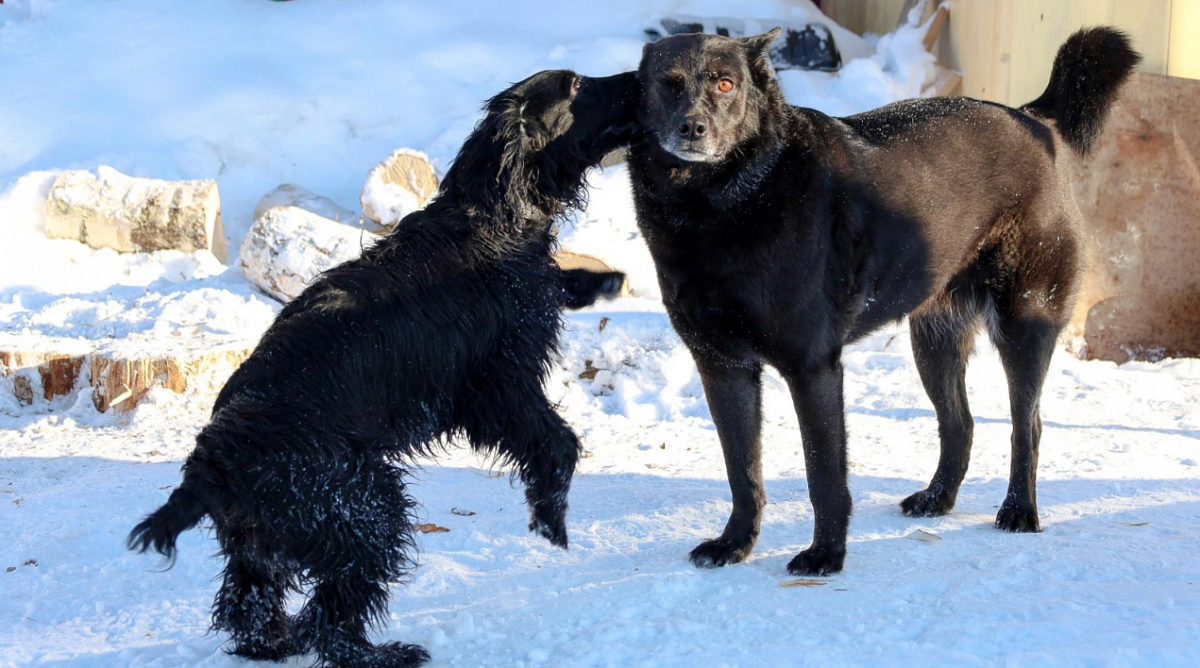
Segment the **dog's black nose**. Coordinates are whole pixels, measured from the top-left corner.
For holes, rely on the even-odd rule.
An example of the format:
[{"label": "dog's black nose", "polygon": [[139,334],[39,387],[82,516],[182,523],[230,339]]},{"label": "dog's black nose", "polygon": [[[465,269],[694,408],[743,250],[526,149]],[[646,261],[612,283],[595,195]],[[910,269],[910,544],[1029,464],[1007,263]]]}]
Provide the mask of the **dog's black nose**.
[{"label": "dog's black nose", "polygon": [[687,117],[679,128],[680,135],[686,139],[692,140],[697,139],[705,134],[706,126],[703,121],[695,117]]}]

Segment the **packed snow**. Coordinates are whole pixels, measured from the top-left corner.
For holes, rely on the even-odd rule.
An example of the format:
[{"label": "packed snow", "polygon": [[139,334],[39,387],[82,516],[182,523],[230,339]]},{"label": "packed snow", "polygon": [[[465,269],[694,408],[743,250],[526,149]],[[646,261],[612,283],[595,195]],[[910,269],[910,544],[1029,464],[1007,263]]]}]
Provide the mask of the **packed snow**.
[{"label": "packed snow", "polygon": [[[937,425],[900,325],[882,331],[846,352],[846,391],[855,513],[845,571],[819,585],[787,587],[786,562],[807,545],[813,529],[798,428],[786,386],[773,374],[765,377],[765,471],[770,499],[757,552],[747,563],[713,571],[696,571],[685,558],[695,543],[718,534],[731,507],[720,449],[695,368],[663,312],[649,256],[635,228],[626,170],[619,166],[594,173],[589,207],[561,226],[563,245],[604,258],[630,273],[634,296],[568,315],[561,359],[546,385],[587,449],[570,497],[570,550],[558,550],[527,532],[521,489],[463,448],[420,464],[411,477],[421,519],[451,531],[420,536],[421,567],[396,587],[380,638],[425,644],[436,666],[1131,665],[1200,665],[1200,363],[1190,359],[1116,365],[1056,354],[1044,393],[1039,495],[1043,534],[1010,536],[990,526],[1007,484],[1009,423],[1006,384],[994,351],[982,338],[967,379],[976,426],[973,465],[953,513],[938,519],[906,519],[897,503],[928,481],[937,460]],[[282,183],[296,183],[353,211],[368,170],[398,147],[424,152],[443,170],[489,96],[538,69],[560,66],[599,76],[636,67],[648,24],[678,14],[806,21],[818,16],[804,0],[621,0],[583,5],[537,0],[518,3],[216,0],[204,2],[5,0],[0,15],[0,347],[148,346],[176,336],[210,347],[256,338],[280,306],[246,282],[235,258],[258,198]],[[99,414],[87,388],[45,406],[26,407],[0,393],[0,666],[247,666],[222,652],[223,636],[206,633],[219,562],[210,532],[184,533],[174,569],[123,549],[129,527],[165,500],[212,402],[219,380],[181,395],[156,389],[131,413]],[[122,254],[44,237],[44,197],[58,170],[104,165],[141,177],[218,180],[231,253],[228,268],[207,252]],[[918,27],[862,42],[839,74],[780,72],[791,101],[843,115],[921,93],[933,74]],[[920,528],[942,540],[908,540]]]}]

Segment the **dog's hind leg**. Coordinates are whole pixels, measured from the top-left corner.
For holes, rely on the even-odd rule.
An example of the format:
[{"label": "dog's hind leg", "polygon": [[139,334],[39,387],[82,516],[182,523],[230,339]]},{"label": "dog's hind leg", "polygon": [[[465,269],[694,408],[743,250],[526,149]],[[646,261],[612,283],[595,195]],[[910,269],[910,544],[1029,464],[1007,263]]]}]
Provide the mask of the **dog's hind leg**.
[{"label": "dog's hind leg", "polygon": [[697,364],[725,459],[726,470],[732,496],[733,508],[721,536],[705,541],[691,551],[689,559],[696,567],[711,568],[742,562],[751,554],[760,532],[762,510],[766,503],[761,464],[761,365],[731,366],[718,362],[707,362],[697,357]]},{"label": "dog's hind leg", "polygon": [[998,275],[1007,280],[993,285],[995,320],[990,333],[1007,375],[1012,422],[1010,477],[1008,491],[995,520],[996,528],[1014,532],[1039,532],[1040,528],[1036,500],[1036,478],[1041,431],[1040,398],[1058,335],[1071,316],[1078,279],[1079,243],[1076,231],[1079,224],[1077,209],[1073,216],[1032,215],[1014,220],[1013,230],[998,254]]},{"label": "dog's hind leg", "polygon": [[223,575],[223,581],[214,602],[213,629],[229,632],[234,643],[229,653],[250,659],[280,661],[303,651],[294,638],[292,625],[285,608],[285,596],[294,586],[294,575],[283,566],[254,560],[235,548],[231,551],[226,540],[228,559]]},{"label": "dog's hind leg", "polygon": [[388,606],[388,583],[400,580],[411,566],[412,528],[409,513],[414,502],[405,494],[400,470],[371,455],[343,464],[340,475],[330,481],[318,498],[307,501],[315,506],[304,521],[314,525],[307,541],[297,547],[298,559],[313,584],[311,595],[296,619],[297,635],[304,647],[317,653],[324,665],[344,667],[406,668],[424,663],[430,656],[423,647],[392,642],[374,646],[367,637],[371,626],[382,618]]},{"label": "dog's hind leg", "polygon": [[968,469],[974,426],[968,403],[965,380],[968,361],[979,326],[979,316],[967,304],[955,305],[945,300],[910,316],[910,328],[913,353],[923,385],[936,410],[940,445],[940,454],[936,471],[927,487],[903,500],[900,504],[905,515],[916,517],[931,517],[944,515],[954,507],[958,491]]},{"label": "dog's hind leg", "polygon": [[1008,491],[995,520],[996,528],[1014,532],[1039,532],[1040,528],[1036,499],[1036,479],[1039,447],[1042,428],[1039,405],[1041,393],[1060,327],[1049,319],[1011,314],[1000,314],[993,340],[999,352],[1008,379],[1012,422],[1010,477]]}]

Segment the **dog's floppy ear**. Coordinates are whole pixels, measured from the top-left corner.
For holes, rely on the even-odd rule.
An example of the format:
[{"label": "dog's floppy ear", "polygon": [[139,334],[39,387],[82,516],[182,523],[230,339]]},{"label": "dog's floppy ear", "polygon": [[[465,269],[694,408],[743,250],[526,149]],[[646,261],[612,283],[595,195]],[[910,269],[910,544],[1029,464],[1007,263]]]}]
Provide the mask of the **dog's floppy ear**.
[{"label": "dog's floppy ear", "polygon": [[767,32],[759,35],[739,39],[744,46],[753,76],[759,85],[764,85],[773,78],[774,74],[770,56],[770,48],[781,33],[782,28],[778,26]]}]

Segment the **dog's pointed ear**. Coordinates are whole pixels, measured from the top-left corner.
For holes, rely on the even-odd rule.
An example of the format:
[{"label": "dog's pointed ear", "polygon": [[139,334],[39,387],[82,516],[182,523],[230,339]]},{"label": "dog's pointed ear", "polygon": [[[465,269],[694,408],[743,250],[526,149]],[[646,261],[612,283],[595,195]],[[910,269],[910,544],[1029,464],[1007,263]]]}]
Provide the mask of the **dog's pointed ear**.
[{"label": "dog's pointed ear", "polygon": [[777,26],[768,32],[749,37],[740,38],[740,42],[744,45],[750,65],[756,79],[762,84],[774,77],[770,53],[771,47],[782,32],[782,28]]}]

